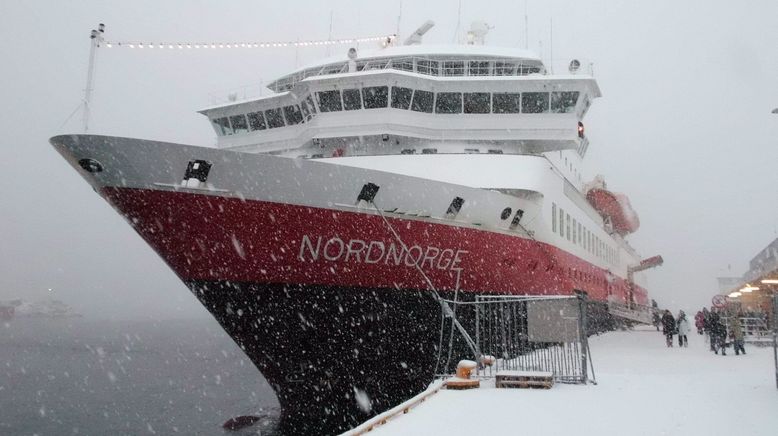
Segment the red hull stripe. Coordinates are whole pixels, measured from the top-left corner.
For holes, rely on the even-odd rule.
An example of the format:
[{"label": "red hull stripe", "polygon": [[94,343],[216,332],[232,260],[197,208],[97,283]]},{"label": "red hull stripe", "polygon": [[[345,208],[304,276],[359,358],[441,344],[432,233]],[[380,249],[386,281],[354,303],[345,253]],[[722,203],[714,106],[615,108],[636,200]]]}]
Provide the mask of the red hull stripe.
[{"label": "red hull stripe", "polygon": [[[609,293],[625,299],[627,286],[624,280],[618,277],[610,283],[606,280],[607,271],[551,245],[512,235],[425,221],[395,218],[388,218],[409,250],[404,250],[394,238],[380,216],[370,214],[169,191],[116,188],[102,190],[107,199],[128,218],[136,230],[184,281],[212,280],[276,284],[329,285],[372,288],[425,289],[429,287],[414,266],[418,263],[439,290],[454,290],[458,279],[460,290],[482,293],[527,294],[569,294],[574,289],[586,290],[591,298],[605,300]],[[637,302],[646,303],[645,291],[637,288],[635,297]]]}]

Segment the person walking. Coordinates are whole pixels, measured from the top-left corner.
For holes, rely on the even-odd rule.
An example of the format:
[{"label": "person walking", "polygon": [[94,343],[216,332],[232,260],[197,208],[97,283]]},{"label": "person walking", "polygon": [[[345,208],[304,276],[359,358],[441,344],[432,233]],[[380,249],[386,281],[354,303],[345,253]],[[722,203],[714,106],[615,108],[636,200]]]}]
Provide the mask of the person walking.
[{"label": "person walking", "polygon": [[702,311],[698,311],[695,316],[694,318],[695,322],[695,326],[697,330],[699,335],[703,335],[704,323],[704,315]]},{"label": "person walking", "polygon": [[708,342],[710,346],[710,351],[715,351],[715,345],[713,341],[713,337],[711,333],[711,316],[712,312],[708,311],[708,310],[705,306],[703,309],[703,329],[705,337]]},{"label": "person walking", "polygon": [[719,348],[721,351],[723,356],[726,356],[726,327],[720,318],[720,315],[716,312],[711,312],[709,324],[710,324],[710,335],[712,348],[715,354],[718,354]]},{"label": "person walking", "polygon": [[746,353],[744,347],[744,334],[740,319],[743,315],[742,312],[739,312],[730,317],[730,333],[733,343],[736,356],[741,352],[745,355]]},{"label": "person walking", "polygon": [[691,329],[689,323],[683,310],[680,310],[678,316],[676,323],[676,329],[678,334],[679,340],[679,347],[688,347],[688,339],[687,335]]},{"label": "person walking", "polygon": [[675,329],[675,320],[669,310],[665,310],[661,320],[663,329],[663,334],[665,335],[667,347],[673,347],[673,336]]}]

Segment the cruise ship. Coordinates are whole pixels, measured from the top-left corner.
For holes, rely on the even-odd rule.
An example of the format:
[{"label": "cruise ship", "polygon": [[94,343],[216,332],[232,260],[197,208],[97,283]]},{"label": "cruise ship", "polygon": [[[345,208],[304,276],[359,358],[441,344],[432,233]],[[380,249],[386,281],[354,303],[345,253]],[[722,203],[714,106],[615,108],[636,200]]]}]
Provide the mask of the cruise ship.
[{"label": "cruise ship", "polygon": [[52,137],[52,145],[167,263],[254,363],[275,390],[282,407],[282,424],[286,433],[333,433],[343,431],[423,390],[433,378],[440,352],[441,296],[466,299],[485,294],[532,295],[587,293],[589,300],[631,307],[648,303],[644,273],[638,272],[646,262],[624,239],[640,225],[627,197],[610,191],[601,177],[586,181],[580,169],[590,147],[583,121],[601,89],[583,62],[572,60],[566,72],[556,75],[530,50],[484,45],[487,27],[477,22],[464,44],[438,45],[421,43],[429,23],[402,42],[391,37],[373,51],[346,49],[340,55],[294,71],[268,84],[271,94],[255,98],[229,101],[200,111],[214,128],[217,140],[212,148],[128,138],[78,134]]}]

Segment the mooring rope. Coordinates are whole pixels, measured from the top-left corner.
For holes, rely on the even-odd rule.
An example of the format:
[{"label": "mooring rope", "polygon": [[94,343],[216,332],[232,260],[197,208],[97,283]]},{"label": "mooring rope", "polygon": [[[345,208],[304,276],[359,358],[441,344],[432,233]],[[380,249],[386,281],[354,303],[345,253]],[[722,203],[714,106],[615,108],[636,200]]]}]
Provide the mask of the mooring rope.
[{"label": "mooring rope", "polygon": [[[442,307],[444,317],[449,316],[452,320],[452,325],[459,330],[475,357],[476,361],[479,361],[481,357],[481,352],[478,346],[464,328],[458,320],[454,311],[449,307],[447,302],[442,297],[430,279],[420,266],[418,262],[414,263],[415,268],[424,279],[431,291],[431,295]],[[374,201],[369,201],[381,217],[393,236],[405,252],[409,252],[407,246],[383,213],[379,206]],[[440,346],[439,348],[439,358],[440,356]],[[458,287],[458,279],[457,281],[457,289]]]}]

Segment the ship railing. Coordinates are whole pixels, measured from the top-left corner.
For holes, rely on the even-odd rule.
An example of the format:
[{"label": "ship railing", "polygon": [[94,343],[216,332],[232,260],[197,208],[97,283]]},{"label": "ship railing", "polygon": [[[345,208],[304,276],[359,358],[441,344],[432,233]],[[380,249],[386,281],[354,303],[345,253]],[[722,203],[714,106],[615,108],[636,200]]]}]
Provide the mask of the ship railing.
[{"label": "ship railing", "polygon": [[[773,340],[773,333],[769,327],[766,317],[756,316],[745,316],[737,318],[740,323],[745,342],[771,344]],[[726,326],[728,332],[732,332],[733,317],[722,317],[722,320]]]},{"label": "ship railing", "polygon": [[634,303],[626,303],[609,298],[608,303],[608,310],[613,315],[627,320],[647,324],[653,324],[651,307]]},{"label": "ship railing", "polygon": [[[446,301],[453,306],[457,316],[467,328],[472,329],[471,333],[481,353],[476,372],[477,377],[493,377],[502,371],[517,371],[550,372],[556,382],[569,383],[585,383],[594,379],[587,339],[587,299],[583,296],[505,296],[479,295],[472,301],[463,302]],[[444,368],[448,369],[451,363],[449,358]],[[449,340],[449,351],[454,342]]]},{"label": "ship railing", "polygon": [[[526,76],[532,74],[547,74],[545,68],[536,61],[524,60],[513,58],[478,58],[414,56],[403,56],[401,57],[374,58],[356,61],[355,71],[388,70],[396,70],[410,72],[430,76],[451,77],[510,76]],[[346,73],[350,72],[348,61],[341,61],[337,63],[310,68],[290,74],[270,83],[269,88],[277,92],[287,91],[292,89],[299,82],[307,78],[315,76]]]}]

